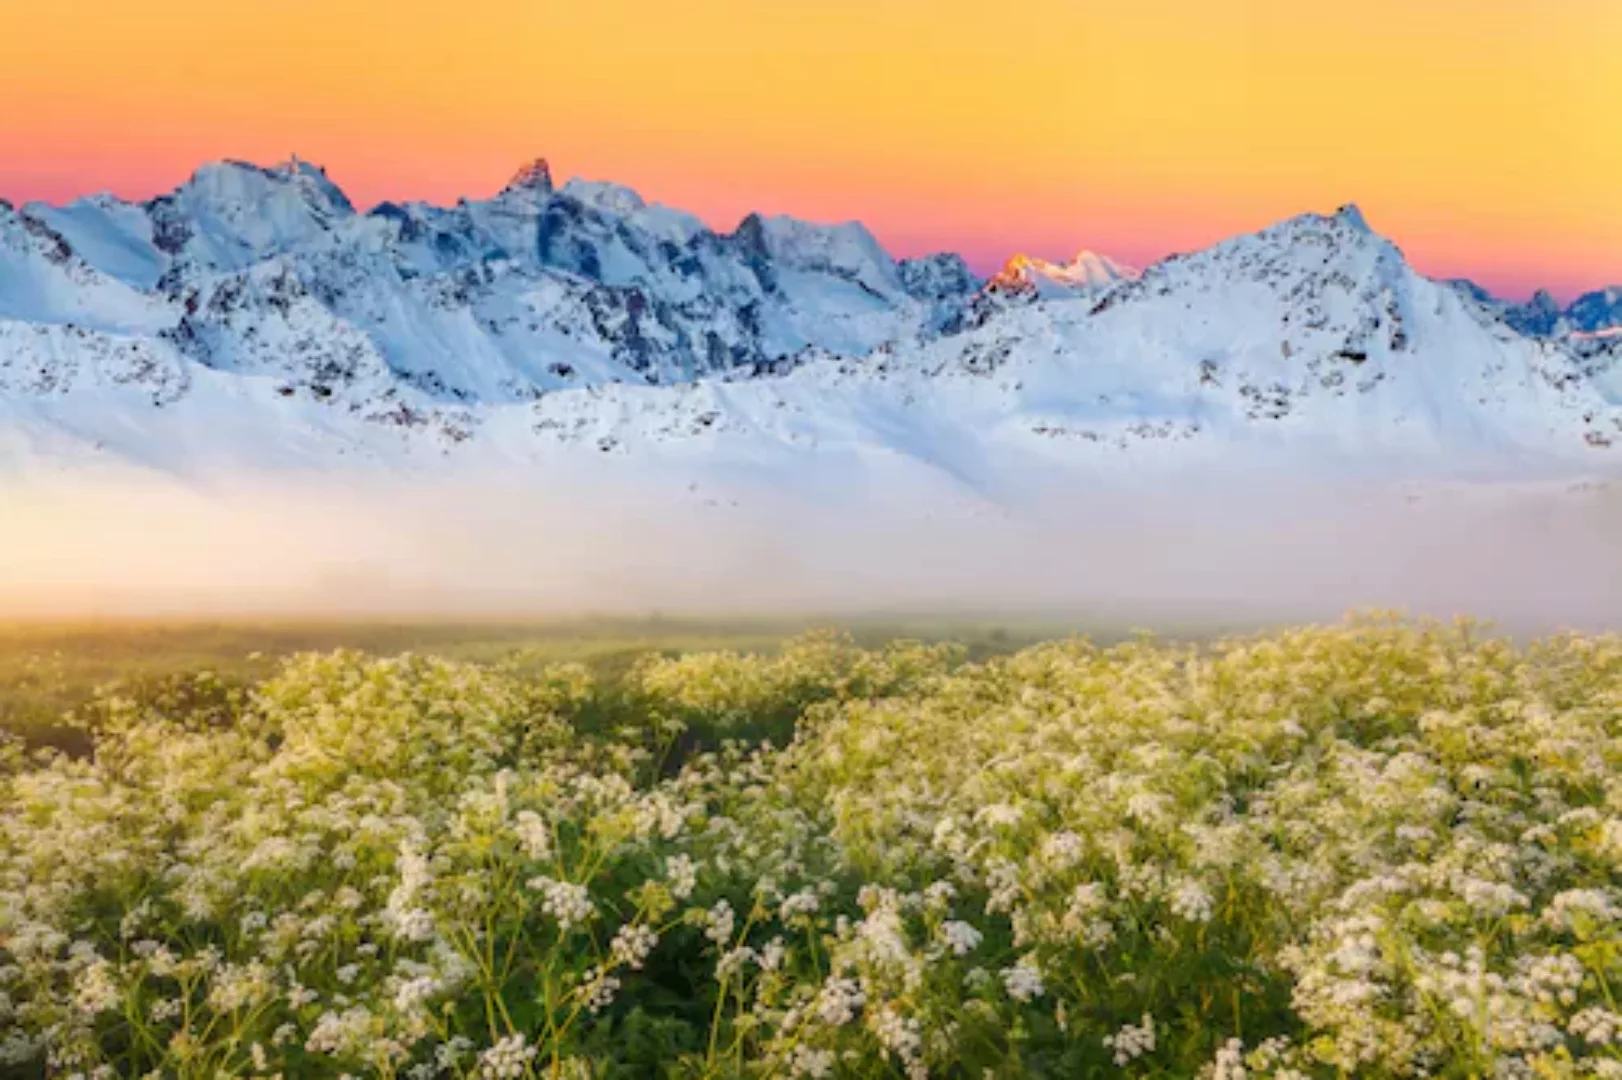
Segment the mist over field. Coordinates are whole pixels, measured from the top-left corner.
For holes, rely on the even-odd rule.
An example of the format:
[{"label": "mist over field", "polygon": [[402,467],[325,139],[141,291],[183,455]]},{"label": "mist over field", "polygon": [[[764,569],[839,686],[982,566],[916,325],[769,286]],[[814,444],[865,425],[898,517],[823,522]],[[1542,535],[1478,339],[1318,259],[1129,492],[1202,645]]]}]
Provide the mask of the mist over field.
[{"label": "mist over field", "polygon": [[862,613],[888,610],[1095,615],[1143,622],[1335,617],[1350,608],[1391,607],[1437,616],[1467,613],[1530,629],[1610,626],[1622,603],[1622,499],[1607,485],[1444,486],[1344,485],[1334,493],[1284,480],[1157,483],[1142,490],[1084,485],[970,497],[957,490],[827,483],[786,490],[755,479],[721,485],[607,472],[562,475],[250,477],[187,483],[133,472],[55,478],[0,491],[0,615],[461,615]]}]

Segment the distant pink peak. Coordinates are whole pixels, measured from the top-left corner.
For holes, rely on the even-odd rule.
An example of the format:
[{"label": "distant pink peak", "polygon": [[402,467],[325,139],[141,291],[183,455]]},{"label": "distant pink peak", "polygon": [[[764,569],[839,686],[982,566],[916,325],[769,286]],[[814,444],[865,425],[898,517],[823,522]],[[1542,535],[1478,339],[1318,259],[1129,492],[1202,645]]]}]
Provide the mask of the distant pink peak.
[{"label": "distant pink peak", "polygon": [[542,157],[538,157],[524,165],[511,177],[504,190],[508,191],[521,190],[536,190],[549,193],[553,190],[553,181],[548,161]]},{"label": "distant pink peak", "polygon": [[991,288],[1020,292],[1035,290],[1039,295],[1091,293],[1122,281],[1136,279],[1138,272],[1107,257],[1084,249],[1069,263],[1056,263],[1022,254],[1013,256],[1000,272],[993,276],[988,284]]}]

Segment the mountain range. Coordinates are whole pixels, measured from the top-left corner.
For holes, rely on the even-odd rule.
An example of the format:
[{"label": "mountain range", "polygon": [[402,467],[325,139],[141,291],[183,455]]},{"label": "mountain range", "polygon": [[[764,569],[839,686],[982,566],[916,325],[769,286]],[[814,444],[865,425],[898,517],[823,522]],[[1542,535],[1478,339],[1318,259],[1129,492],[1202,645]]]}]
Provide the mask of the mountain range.
[{"label": "mountain range", "polygon": [[225,462],[269,467],[491,459],[528,466],[569,454],[759,464],[821,458],[903,459],[975,488],[1025,466],[1119,477],[1163,470],[1330,465],[1345,470],[1494,474],[1610,472],[1622,456],[1622,288],[1594,292],[1563,308],[1544,292],[1525,305],[1503,302],[1470,282],[1426,279],[1352,207],[1300,217],[1135,271],[1088,251],[1062,265],[1020,257],[984,281],[956,254],[896,260],[858,223],[827,225],[752,213],[728,233],[609,182],[555,182],[545,160],[526,164],[494,197],[441,206],[408,201],[359,211],[319,167],[296,159],[269,168],[229,161],[205,165],[175,191],[141,203],[98,194],[63,206],[0,203],[0,472],[108,461],[179,473]]}]

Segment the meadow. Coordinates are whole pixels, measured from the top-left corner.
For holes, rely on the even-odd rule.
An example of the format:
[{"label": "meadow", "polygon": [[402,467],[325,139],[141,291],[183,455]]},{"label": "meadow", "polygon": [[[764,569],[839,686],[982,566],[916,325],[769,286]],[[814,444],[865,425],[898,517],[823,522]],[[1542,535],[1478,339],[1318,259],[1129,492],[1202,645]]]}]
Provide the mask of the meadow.
[{"label": "meadow", "polygon": [[1181,642],[1140,636],[1031,642],[1005,627],[901,635],[897,625],[782,636],[791,626],[666,626],[564,630],[383,627],[335,640],[331,628],[163,630],[145,643],[14,630],[3,693],[14,730],[0,749],[0,1065],[16,1076],[605,1078],[1150,1077],[1622,1077],[1622,637],[1571,635],[1515,643],[1471,622],[1436,625],[1371,614],[1341,623]]},{"label": "meadow", "polygon": [[[34,745],[52,745],[76,754],[89,751],[86,725],[70,716],[100,696],[116,694],[152,708],[185,708],[184,700],[202,687],[243,689],[268,676],[291,654],[348,649],[383,658],[411,651],[448,659],[534,669],[553,663],[580,663],[600,682],[615,684],[641,658],[721,649],[762,655],[776,650],[795,635],[831,621],[807,617],[705,618],[652,616],[641,618],[606,617],[541,620],[465,621],[443,618],[399,619],[227,619],[215,621],[137,619],[0,621],[0,727]],[[1113,640],[1133,632],[1123,620],[1084,624],[1058,619],[1000,622],[985,618],[916,615],[842,619],[837,625],[857,643],[874,647],[898,639],[962,643],[969,658],[985,658],[1046,639],[1085,631],[1097,640]]]}]

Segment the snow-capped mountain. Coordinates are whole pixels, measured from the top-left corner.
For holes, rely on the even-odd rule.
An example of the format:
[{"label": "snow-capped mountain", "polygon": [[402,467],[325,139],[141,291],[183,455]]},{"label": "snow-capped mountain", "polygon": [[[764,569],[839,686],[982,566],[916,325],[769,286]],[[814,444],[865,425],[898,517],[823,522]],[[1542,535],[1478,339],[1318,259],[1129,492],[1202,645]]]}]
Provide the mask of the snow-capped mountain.
[{"label": "snow-capped mountain", "polygon": [[60,208],[33,205],[5,214],[10,228],[35,231],[92,290],[62,288],[10,313],[27,322],[72,323],[52,305],[80,303],[100,313],[108,290],[123,290],[168,313],[162,339],[173,356],[215,370],[281,378],[281,389],[341,401],[410,396],[446,403],[528,401],[546,390],[616,381],[667,383],[715,373],[749,371],[816,354],[854,355],[935,332],[941,303],[973,291],[975,281],[893,261],[860,224],[828,226],[750,216],[731,235],[716,234],[690,215],[643,202],[633,191],[610,184],[573,181],[556,191],[544,161],[525,166],[495,198],[448,207],[384,204],[362,216],[318,168],[296,160],[269,169],[229,161],[205,166],[175,192],[137,207],[101,195]]},{"label": "snow-capped mountain", "polygon": [[1092,298],[1119,283],[1137,278],[1138,271],[1122,265],[1107,256],[1084,250],[1068,263],[1055,263],[1024,255],[1016,255],[987,283],[987,289],[1008,296],[1019,296],[1032,299]]},{"label": "snow-capped mountain", "polygon": [[1605,289],[1586,293],[1576,299],[1566,310],[1566,319],[1572,333],[1602,334],[1608,331],[1622,330],[1622,286],[1612,286]]},{"label": "snow-capped mountain", "polygon": [[177,470],[225,460],[258,463],[459,459],[538,463],[562,452],[719,462],[907,460],[971,488],[1014,473],[1281,462],[1445,471],[1608,470],[1622,433],[1622,338],[1603,333],[1616,319],[1616,296],[1605,293],[1547,333],[1479,290],[1423,278],[1350,207],[1330,216],[1311,214],[1134,272],[1087,252],[1066,265],[1019,258],[983,285],[957,255],[895,261],[865,228],[750,215],[728,234],[614,184],[572,180],[558,188],[544,160],[525,165],[494,197],[443,206],[386,203],[362,214],[319,168],[296,159],[270,169],[229,161],[205,166],[175,192],[138,205],[99,195],[64,207],[0,205],[0,465],[108,457]]},{"label": "snow-capped mountain", "polygon": [[1564,307],[1546,290],[1538,290],[1528,302],[1520,304],[1502,301],[1480,286],[1467,280],[1457,279],[1451,283],[1485,305],[1500,311],[1511,326],[1527,336],[1546,338],[1578,336],[1602,336],[1622,332],[1622,286],[1612,286],[1583,294]]},{"label": "snow-capped mountain", "polygon": [[805,365],[779,378],[732,384],[706,382],[671,391],[609,386],[593,396],[551,395],[534,405],[537,431],[557,440],[633,454],[650,445],[735,445],[812,448],[873,447],[925,462],[977,490],[1013,473],[1035,475],[1050,467],[1123,477],[1217,465],[1231,473],[1286,466],[1390,476],[1407,470],[1490,476],[1545,470],[1574,473],[1615,468],[1607,452],[1622,439],[1622,350],[1594,341],[1587,350],[1525,338],[1488,307],[1413,272],[1394,245],[1372,232],[1353,207],[1331,215],[1303,215],[1261,232],[1153,265],[1092,303],[1038,302],[1005,308],[981,325],[916,347],[881,349],[865,359]]}]

